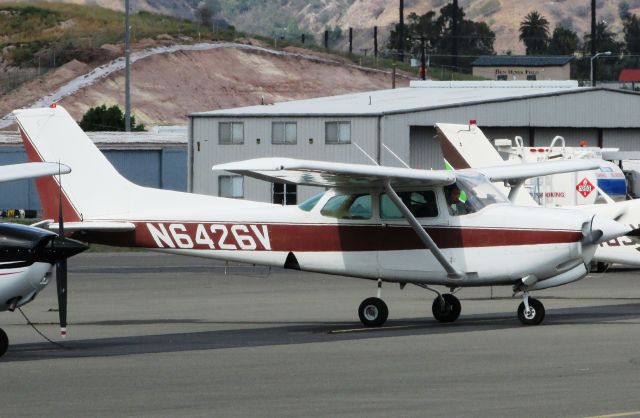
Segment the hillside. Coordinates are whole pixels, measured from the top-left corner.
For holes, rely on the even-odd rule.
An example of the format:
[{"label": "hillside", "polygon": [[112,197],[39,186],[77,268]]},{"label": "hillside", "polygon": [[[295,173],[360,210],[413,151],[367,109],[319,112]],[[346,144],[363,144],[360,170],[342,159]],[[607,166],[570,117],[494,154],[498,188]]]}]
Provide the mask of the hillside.
[{"label": "hillside", "polygon": [[[372,48],[371,29],[374,25],[381,27],[381,38],[386,39],[389,27],[398,21],[398,0],[276,0],[272,1],[256,0],[207,0],[212,4],[216,4],[219,11],[216,16],[234,25],[238,30],[268,36],[298,38],[301,32],[314,33],[319,43],[324,29],[338,27],[342,28],[342,39],[338,41],[341,48],[345,48],[345,32],[350,26],[356,30],[356,50],[363,48]],[[518,29],[520,21],[530,11],[536,9],[548,19],[552,28],[559,24],[573,29],[581,36],[590,30],[590,2],[583,0],[568,0],[548,1],[523,4],[521,0],[460,0],[459,5],[463,7],[468,17],[478,21],[486,21],[496,34],[495,51],[502,52],[524,53],[524,48],[518,39]],[[622,23],[619,14],[619,3],[628,3],[630,12],[640,14],[640,0],[598,0],[597,19],[606,21],[616,33],[621,33]],[[144,0],[137,8],[169,13],[180,5],[183,11],[196,1]],[[412,12],[422,14],[429,10],[438,10],[445,4],[446,0],[405,0],[406,15]],[[122,2],[113,0],[73,0],[79,3],[102,5],[106,7],[122,8]]]},{"label": "hillside", "polygon": [[[276,51],[258,46],[233,43],[209,43],[196,45],[186,45],[192,49],[156,53],[136,60],[132,67],[132,108],[137,120],[147,125],[166,124],[185,124],[187,113],[281,101],[387,88],[391,88],[391,78],[388,72],[357,67],[347,61],[323,54],[310,55],[309,51],[290,48],[284,51]],[[30,82],[2,97],[0,104],[0,117],[18,107],[28,107],[39,101],[39,105],[47,105],[52,101],[61,102],[77,120],[90,106],[118,104],[124,108],[124,76],[119,60],[96,69],[78,61],[72,61],[44,76]],[[77,83],[100,73],[103,69],[104,75],[95,76],[90,85],[77,88]],[[408,77],[398,77],[397,86],[408,86]],[[141,54],[156,49],[144,49]],[[176,50],[175,46],[166,49]],[[114,71],[106,71],[113,67]]]}]

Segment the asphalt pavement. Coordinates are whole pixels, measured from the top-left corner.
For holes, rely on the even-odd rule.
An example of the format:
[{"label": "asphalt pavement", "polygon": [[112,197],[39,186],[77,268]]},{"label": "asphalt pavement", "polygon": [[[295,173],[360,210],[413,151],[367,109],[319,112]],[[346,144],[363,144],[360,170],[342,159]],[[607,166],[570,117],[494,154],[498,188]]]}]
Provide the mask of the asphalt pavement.
[{"label": "asphalt pavement", "polygon": [[453,324],[439,324],[430,316],[433,293],[411,286],[384,285],[383,296],[390,308],[389,321],[382,329],[362,329],[356,313],[360,301],[376,293],[376,282],[349,278],[249,266],[229,266],[204,259],[146,253],[88,253],[69,260],[69,338],[57,338],[55,286],[50,286],[23,311],[39,330],[62,346],[47,342],[30,327],[19,313],[0,312],[0,325],[8,334],[12,344],[0,363],[0,417],[177,416],[262,417],[341,416],[393,417],[430,416],[553,417],[640,416],[640,270],[615,269],[603,274],[594,274],[577,283],[536,293],[548,311],[542,326],[522,327],[515,312],[520,300],[511,298],[510,288],[464,289],[457,294],[462,301],[462,317]]}]

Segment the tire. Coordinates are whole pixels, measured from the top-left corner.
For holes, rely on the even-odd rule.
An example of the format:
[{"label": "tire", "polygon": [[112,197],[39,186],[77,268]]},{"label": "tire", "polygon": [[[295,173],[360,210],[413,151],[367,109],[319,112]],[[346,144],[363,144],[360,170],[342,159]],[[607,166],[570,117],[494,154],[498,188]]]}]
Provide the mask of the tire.
[{"label": "tire", "polygon": [[443,294],[442,297],[444,300],[444,308],[442,305],[439,297],[435,298],[432,305],[432,312],[435,319],[440,322],[444,323],[448,323],[453,322],[457,320],[461,312],[461,304],[458,298],[451,294]]},{"label": "tire", "polygon": [[522,301],[518,308],[518,317],[520,321],[523,325],[539,325],[543,320],[545,316],[545,309],[543,304],[538,300],[533,298],[529,298],[528,302],[529,306],[532,311],[525,315],[525,305]]},{"label": "tire", "polygon": [[4,330],[0,329],[0,357],[2,357],[6,352],[8,348],[9,342],[8,337]]},{"label": "tire", "polygon": [[358,315],[363,325],[367,327],[380,327],[385,323],[388,317],[388,308],[385,302],[381,299],[375,297],[371,297],[364,300],[360,305],[358,309]]}]

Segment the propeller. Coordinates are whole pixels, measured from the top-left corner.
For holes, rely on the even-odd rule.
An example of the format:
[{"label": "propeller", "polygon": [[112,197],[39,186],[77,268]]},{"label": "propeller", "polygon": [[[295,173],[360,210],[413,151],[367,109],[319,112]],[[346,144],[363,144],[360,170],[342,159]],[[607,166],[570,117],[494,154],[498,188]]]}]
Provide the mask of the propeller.
[{"label": "propeller", "polygon": [[[67,336],[67,259],[63,257],[56,262],[56,279],[58,302],[58,306],[60,326],[60,334],[63,339]],[[62,197],[62,183],[61,166],[59,163],[59,171],[58,175],[59,183],[59,223],[58,236],[64,241],[65,236],[63,216]]]}]

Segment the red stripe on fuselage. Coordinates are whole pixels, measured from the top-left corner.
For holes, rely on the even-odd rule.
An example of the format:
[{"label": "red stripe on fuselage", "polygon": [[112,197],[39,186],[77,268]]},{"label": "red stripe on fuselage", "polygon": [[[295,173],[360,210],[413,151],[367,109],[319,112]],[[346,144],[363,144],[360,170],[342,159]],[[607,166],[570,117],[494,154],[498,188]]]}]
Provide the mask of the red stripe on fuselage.
[{"label": "red stripe on fuselage", "polygon": [[[59,215],[59,206],[60,186],[53,176],[47,176],[34,179],[43,210],[43,218],[58,221]],[[45,162],[33,144],[23,127],[19,124],[19,128],[25,150],[30,162]],[[62,202],[63,216],[65,221],[80,221],[81,217],[62,188]]]},{"label": "red stripe on fuselage", "polygon": [[[217,223],[155,222],[143,222],[133,221],[137,228],[133,231],[120,233],[110,232],[89,232],[77,237],[92,242],[110,245],[151,248],[184,248],[216,251],[230,245],[241,251],[241,246],[231,231],[233,225],[248,225],[249,232],[242,235],[250,237],[255,244],[255,251],[296,251],[300,252],[357,251],[383,251],[425,249],[424,245],[413,230],[407,226],[311,224]],[[580,231],[463,227],[434,227],[425,228],[437,245],[442,248],[513,246],[578,242],[583,237]],[[159,228],[161,224],[174,246],[163,243],[159,245],[148,230],[147,223]],[[198,225],[202,225],[214,246],[196,243],[196,233]],[[251,225],[262,231],[261,227],[266,227],[270,249],[266,248],[252,230]],[[170,225],[179,225],[178,234],[182,235],[182,247],[178,242],[179,238],[170,233]],[[211,225],[224,226],[227,232],[223,240],[223,230],[211,231]],[[184,235],[189,235],[189,240],[184,240]],[[183,245],[190,241],[193,246]]]}]

